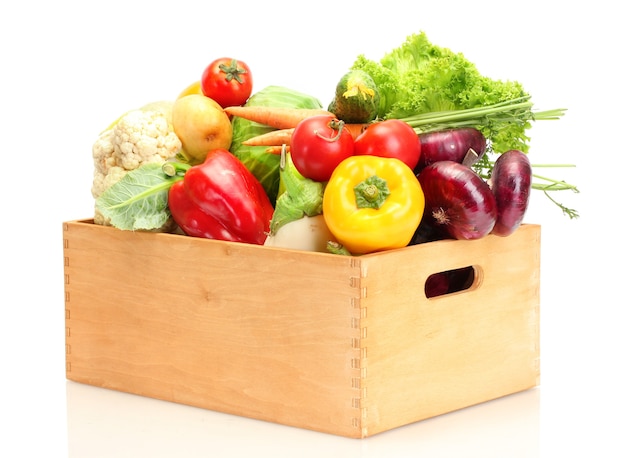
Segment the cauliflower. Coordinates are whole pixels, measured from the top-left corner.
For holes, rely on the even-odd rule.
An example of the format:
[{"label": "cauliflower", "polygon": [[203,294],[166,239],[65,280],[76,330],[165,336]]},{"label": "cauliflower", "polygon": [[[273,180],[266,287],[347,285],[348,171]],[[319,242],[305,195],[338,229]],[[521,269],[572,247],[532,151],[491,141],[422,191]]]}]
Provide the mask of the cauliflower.
[{"label": "cauliflower", "polygon": [[[117,182],[128,172],[148,163],[163,163],[169,159],[174,158],[181,150],[182,146],[171,125],[171,109],[174,102],[156,102],[139,109],[130,111],[123,115],[110,127],[99,135],[92,147],[94,174],[91,192],[94,199],[98,198],[104,191]],[[106,225],[110,224],[96,208],[93,221],[97,224]]]}]

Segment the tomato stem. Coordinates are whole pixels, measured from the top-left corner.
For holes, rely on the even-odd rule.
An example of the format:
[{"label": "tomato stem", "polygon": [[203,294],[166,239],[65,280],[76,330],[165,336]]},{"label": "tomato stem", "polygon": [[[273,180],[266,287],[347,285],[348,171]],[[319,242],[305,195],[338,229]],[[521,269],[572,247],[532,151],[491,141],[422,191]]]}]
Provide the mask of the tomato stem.
[{"label": "tomato stem", "polygon": [[330,142],[334,142],[339,140],[341,136],[343,130],[345,126],[345,122],[337,119],[333,119],[329,122],[328,126],[332,131],[337,131],[337,134],[332,137],[327,137],[319,133],[318,129],[314,131],[314,134],[321,139]]},{"label": "tomato stem", "polygon": [[248,73],[244,68],[238,67],[238,63],[236,59],[232,59],[230,65],[220,64],[219,69],[226,74],[225,80],[229,82],[233,80],[237,81],[239,84],[243,84],[243,80],[240,75]]}]

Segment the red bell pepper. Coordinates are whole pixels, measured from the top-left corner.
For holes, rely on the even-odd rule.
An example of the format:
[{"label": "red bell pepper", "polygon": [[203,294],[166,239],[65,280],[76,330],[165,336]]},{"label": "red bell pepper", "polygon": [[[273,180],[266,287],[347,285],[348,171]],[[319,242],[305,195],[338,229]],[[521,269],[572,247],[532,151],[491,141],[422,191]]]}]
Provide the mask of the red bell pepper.
[{"label": "red bell pepper", "polygon": [[193,166],[186,171],[182,180],[176,182],[170,188],[168,196],[168,205],[173,218],[186,235],[191,236],[263,245],[266,239],[274,209],[260,182],[245,166],[242,162],[227,150],[218,149],[209,153],[203,163]]}]

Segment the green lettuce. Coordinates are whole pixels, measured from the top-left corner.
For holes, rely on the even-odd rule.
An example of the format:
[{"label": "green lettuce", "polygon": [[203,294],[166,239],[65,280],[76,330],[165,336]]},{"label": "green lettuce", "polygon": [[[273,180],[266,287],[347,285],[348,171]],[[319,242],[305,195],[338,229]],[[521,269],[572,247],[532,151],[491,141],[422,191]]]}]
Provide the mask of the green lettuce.
[{"label": "green lettuce", "polygon": [[[522,100],[527,101],[530,97],[519,82],[495,80],[480,74],[475,65],[460,54],[431,43],[424,33],[409,35],[403,44],[389,52],[378,62],[359,55],[351,68],[364,70],[372,76],[380,92],[379,119],[403,119],[408,120],[417,115],[464,110]],[[477,127],[490,141],[494,151],[503,152],[513,148],[528,152],[528,138],[526,131],[535,117],[529,107],[533,104],[527,104],[522,112],[510,114],[500,117],[490,117],[448,122],[423,123],[419,125],[422,131],[465,126]]]}]

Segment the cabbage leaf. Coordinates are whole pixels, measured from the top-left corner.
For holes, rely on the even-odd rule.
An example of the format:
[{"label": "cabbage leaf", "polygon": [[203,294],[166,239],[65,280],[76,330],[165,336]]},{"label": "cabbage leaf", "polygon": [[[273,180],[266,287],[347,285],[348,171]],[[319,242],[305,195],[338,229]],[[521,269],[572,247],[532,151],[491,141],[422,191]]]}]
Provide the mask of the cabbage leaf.
[{"label": "cabbage leaf", "polygon": [[[235,116],[232,120],[233,134],[230,150],[252,173],[262,184],[270,200],[274,205],[278,194],[280,179],[279,167],[280,155],[266,153],[266,147],[260,146],[250,146],[242,145],[242,142],[248,139],[274,130],[273,128]],[[322,108],[321,102],[315,97],[285,87],[273,85],[268,86],[252,95],[247,102],[245,106],[289,107],[294,108]]]}]

